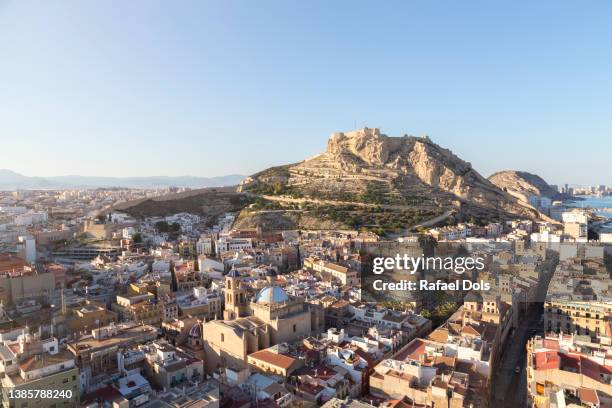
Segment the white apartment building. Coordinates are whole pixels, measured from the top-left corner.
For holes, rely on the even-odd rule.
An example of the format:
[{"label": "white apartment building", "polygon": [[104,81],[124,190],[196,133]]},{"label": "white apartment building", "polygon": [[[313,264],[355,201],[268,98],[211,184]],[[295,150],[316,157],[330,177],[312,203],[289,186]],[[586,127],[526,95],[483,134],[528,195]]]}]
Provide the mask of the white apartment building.
[{"label": "white apartment building", "polygon": [[238,251],[248,249],[252,249],[253,247],[251,238],[237,238],[221,237],[216,243],[217,252],[222,253],[220,252],[233,251]]},{"label": "white apartment building", "polygon": [[565,223],[575,223],[586,224],[588,221],[588,216],[585,210],[577,209],[573,209],[570,211],[566,211],[562,213],[562,221]]},{"label": "white apartment building", "polygon": [[46,212],[36,212],[33,211],[25,213],[16,215],[14,221],[14,225],[25,226],[32,225],[47,222],[48,216]]},{"label": "white apartment building", "polygon": [[196,250],[199,256],[200,255],[209,255],[213,253],[213,240],[211,237],[207,236],[201,236],[199,240],[197,241],[196,246]]}]

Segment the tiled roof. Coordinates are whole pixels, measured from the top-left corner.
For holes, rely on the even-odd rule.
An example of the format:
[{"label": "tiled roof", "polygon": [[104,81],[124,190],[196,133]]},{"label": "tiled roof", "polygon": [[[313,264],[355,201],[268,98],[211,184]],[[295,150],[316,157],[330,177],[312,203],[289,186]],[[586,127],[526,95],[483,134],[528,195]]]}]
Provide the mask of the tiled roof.
[{"label": "tiled roof", "polygon": [[541,351],[535,353],[534,358],[535,369],[537,370],[560,369],[560,359],[559,355],[557,351]]},{"label": "tiled roof", "polygon": [[400,361],[414,360],[419,361],[419,356],[425,353],[426,345],[427,344],[424,340],[417,338],[411,342],[393,358]]},{"label": "tiled roof", "polygon": [[288,356],[268,351],[269,350],[262,350],[256,352],[249,355],[249,357],[265,362],[265,363],[286,369],[290,368],[296,360]]},{"label": "tiled roof", "polygon": [[599,399],[595,390],[586,388],[580,388],[579,392],[579,396],[582,403],[592,404],[592,406],[599,406]]},{"label": "tiled roof", "polygon": [[448,335],[449,333],[448,329],[444,328],[438,328],[429,334],[428,339],[437,342],[442,343],[446,343],[448,339]]}]

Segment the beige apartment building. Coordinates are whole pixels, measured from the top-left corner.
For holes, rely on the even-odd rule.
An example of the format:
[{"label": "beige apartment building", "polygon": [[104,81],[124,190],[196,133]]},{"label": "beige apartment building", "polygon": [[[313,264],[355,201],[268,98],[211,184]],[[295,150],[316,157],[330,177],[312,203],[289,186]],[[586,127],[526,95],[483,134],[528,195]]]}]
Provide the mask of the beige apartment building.
[{"label": "beige apartment building", "polygon": [[55,274],[50,272],[39,273],[35,270],[26,266],[23,270],[2,274],[0,274],[0,299],[6,304],[14,304],[22,300],[40,297],[46,297],[53,294],[56,286],[55,281]]},{"label": "beige apartment building", "polygon": [[[143,295],[125,296],[117,295],[116,302],[111,305],[112,311],[116,313],[121,321],[127,322],[130,321],[147,324],[155,325],[161,323],[164,318],[164,311],[162,302],[157,302],[154,300],[155,296],[152,293],[142,294]],[[175,314],[178,316],[178,307]]]},{"label": "beige apartment building", "polygon": [[594,407],[609,407],[612,403],[612,378],[609,368],[609,345],[590,343],[573,335],[561,334],[556,335],[550,334],[543,338],[538,336],[529,340],[527,344],[527,386],[529,406],[536,408],[543,408],[567,406],[577,406],[568,402],[580,399],[581,406]]},{"label": "beige apartment building", "polygon": [[566,236],[571,238],[577,242],[587,242],[588,229],[586,223],[570,222],[565,222],[564,225],[564,233]]},{"label": "beige apartment building", "polygon": [[106,309],[103,303],[89,300],[86,300],[79,306],[68,308],[64,319],[66,334],[72,334],[90,330],[107,325],[113,322],[117,322],[118,318],[117,314]]},{"label": "beige apartment building", "polygon": [[75,357],[77,366],[83,370],[88,367],[92,378],[100,374],[108,374],[118,372],[118,362],[117,353],[120,349],[147,342],[157,338],[158,332],[155,327],[133,323],[131,324],[111,325],[92,330],[92,335],[80,339],[67,344],[68,349]]},{"label": "beige apartment building", "polygon": [[202,360],[190,356],[181,349],[164,342],[154,342],[140,347],[140,350],[145,351],[145,362],[144,371],[155,387],[159,389],[169,389],[180,385],[185,381],[195,381],[202,382],[204,378],[204,366]]},{"label": "beige apartment building", "polygon": [[604,335],[607,331],[612,318],[612,304],[600,302],[558,301],[547,301],[544,306],[544,326],[546,331],[560,332],[570,334],[589,335],[594,339],[599,335]]},{"label": "beige apartment building", "polygon": [[252,370],[259,371],[268,374],[273,374],[280,375],[287,378],[292,372],[304,365],[304,361],[292,357],[286,354],[282,353],[282,348],[280,344],[248,355],[248,363]]},{"label": "beige apartment building", "polygon": [[306,258],[303,262],[304,268],[319,272],[321,272],[329,274],[339,281],[342,285],[357,286],[360,284],[360,276],[358,272],[337,264],[327,262],[314,258]]},{"label": "beige apartment building", "polygon": [[[40,407],[46,408],[57,407],[73,407],[78,406],[80,397],[79,378],[79,371],[75,364],[74,356],[67,350],[53,354],[34,355],[23,361],[1,379],[2,389],[2,408],[17,408]],[[28,390],[52,390],[63,391],[63,398],[51,399],[37,395],[33,398],[10,398]]]}]

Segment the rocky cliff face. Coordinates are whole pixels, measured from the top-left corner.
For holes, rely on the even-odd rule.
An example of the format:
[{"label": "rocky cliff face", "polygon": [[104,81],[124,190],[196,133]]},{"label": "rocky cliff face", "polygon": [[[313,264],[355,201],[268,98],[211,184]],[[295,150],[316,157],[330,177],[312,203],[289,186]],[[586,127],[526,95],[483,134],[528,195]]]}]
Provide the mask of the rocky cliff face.
[{"label": "rocky cliff face", "polygon": [[531,173],[519,171],[501,171],[490,176],[489,180],[499,188],[518,198],[524,202],[528,202],[529,196],[545,196],[551,198],[563,198],[556,189],[554,189],[543,179],[539,176]]},{"label": "rocky cliff face", "polygon": [[279,194],[331,201],[376,203],[381,205],[402,207],[455,209],[458,213],[468,216],[494,217],[521,216],[532,218],[539,216],[536,211],[500,189],[473,169],[470,163],[463,161],[449,150],[439,146],[426,137],[405,136],[393,137],[382,134],[379,129],[364,128],[355,131],[333,133],[328,142],[326,152],[297,164],[270,169],[247,178],[240,188],[241,191],[268,193],[274,190]]}]

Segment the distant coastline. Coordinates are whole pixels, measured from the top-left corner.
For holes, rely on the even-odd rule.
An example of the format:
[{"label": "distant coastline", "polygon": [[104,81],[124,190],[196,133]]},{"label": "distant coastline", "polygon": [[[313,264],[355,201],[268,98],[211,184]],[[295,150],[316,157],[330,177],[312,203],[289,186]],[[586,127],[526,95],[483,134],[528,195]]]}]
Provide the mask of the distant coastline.
[{"label": "distant coastline", "polygon": [[573,205],[573,207],[580,208],[593,208],[596,214],[602,216],[609,218],[612,218],[612,196],[608,195],[607,196],[587,195],[583,195],[579,196],[575,196],[579,200],[572,200],[573,203],[579,205]]}]

